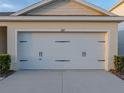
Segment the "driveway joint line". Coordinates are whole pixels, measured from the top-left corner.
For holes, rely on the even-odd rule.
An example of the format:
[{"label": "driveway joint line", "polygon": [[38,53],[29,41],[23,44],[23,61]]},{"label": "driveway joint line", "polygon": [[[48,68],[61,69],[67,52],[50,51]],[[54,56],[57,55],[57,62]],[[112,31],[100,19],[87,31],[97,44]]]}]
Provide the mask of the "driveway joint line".
[{"label": "driveway joint line", "polygon": [[63,93],[63,82],[64,84],[63,79],[63,72],[61,72],[61,93]]}]

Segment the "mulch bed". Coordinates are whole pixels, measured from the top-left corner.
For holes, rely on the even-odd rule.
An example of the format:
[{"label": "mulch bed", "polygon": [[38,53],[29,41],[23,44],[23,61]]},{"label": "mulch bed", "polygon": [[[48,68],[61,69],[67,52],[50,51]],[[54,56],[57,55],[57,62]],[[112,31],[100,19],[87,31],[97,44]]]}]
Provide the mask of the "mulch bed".
[{"label": "mulch bed", "polygon": [[110,72],[118,77],[123,80],[124,80],[124,73],[120,73],[114,70],[110,70]]},{"label": "mulch bed", "polygon": [[1,75],[0,73],[0,77],[2,78],[6,78],[14,73],[16,71],[10,70],[7,74],[6,74]]}]

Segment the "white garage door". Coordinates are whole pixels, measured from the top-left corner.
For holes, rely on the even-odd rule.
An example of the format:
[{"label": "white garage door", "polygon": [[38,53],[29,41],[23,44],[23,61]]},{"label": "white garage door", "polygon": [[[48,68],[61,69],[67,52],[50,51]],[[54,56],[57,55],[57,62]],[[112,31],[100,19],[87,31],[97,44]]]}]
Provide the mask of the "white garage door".
[{"label": "white garage door", "polygon": [[20,64],[20,68],[23,69],[104,69],[105,55],[105,38],[104,33],[19,33],[18,36],[18,59]]}]

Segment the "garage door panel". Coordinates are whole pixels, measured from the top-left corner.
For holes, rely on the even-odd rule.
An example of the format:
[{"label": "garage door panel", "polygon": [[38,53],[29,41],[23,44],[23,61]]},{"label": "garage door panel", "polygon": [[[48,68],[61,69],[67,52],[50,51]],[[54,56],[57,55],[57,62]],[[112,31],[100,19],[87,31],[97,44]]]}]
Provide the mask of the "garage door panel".
[{"label": "garage door panel", "polygon": [[98,52],[101,51],[105,51],[105,43],[98,43],[97,47],[98,45],[98,47],[96,52],[99,59],[105,60],[105,52]]},{"label": "garage door panel", "polygon": [[31,56],[32,52],[32,37],[30,33],[19,33],[18,40],[18,49],[17,47],[18,51],[18,61],[21,63],[19,63],[21,68],[24,69],[28,67],[29,67],[31,61],[32,61],[31,57],[32,59],[32,54]]},{"label": "garage door panel", "polygon": [[[104,33],[63,33],[31,33],[27,38],[26,35],[23,36],[22,33],[19,37],[23,38],[22,40],[29,40],[29,43],[25,44],[19,44],[20,58],[24,59],[28,58],[30,62],[21,62],[22,65],[21,66],[22,69],[57,69],[103,69],[104,67],[104,58],[105,52],[104,54],[105,48],[104,42],[100,43],[97,41],[104,41]],[[25,39],[24,38],[25,37],[26,37]]]}]

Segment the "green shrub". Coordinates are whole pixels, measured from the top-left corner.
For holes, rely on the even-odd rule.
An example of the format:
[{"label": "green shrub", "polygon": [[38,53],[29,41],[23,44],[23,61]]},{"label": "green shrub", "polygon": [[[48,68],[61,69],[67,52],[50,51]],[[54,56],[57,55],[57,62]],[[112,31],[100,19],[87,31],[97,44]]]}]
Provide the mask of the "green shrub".
[{"label": "green shrub", "polygon": [[120,73],[124,73],[124,56],[114,56],[114,62],[115,70]]},{"label": "green shrub", "polygon": [[10,69],[11,58],[9,54],[0,54],[0,74],[2,75],[7,74]]}]

